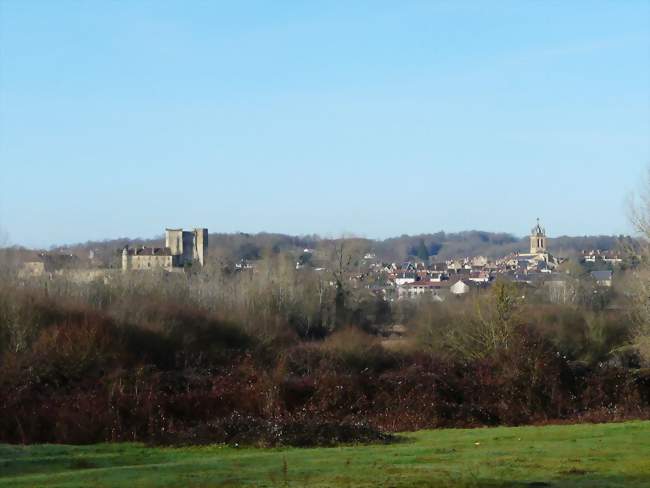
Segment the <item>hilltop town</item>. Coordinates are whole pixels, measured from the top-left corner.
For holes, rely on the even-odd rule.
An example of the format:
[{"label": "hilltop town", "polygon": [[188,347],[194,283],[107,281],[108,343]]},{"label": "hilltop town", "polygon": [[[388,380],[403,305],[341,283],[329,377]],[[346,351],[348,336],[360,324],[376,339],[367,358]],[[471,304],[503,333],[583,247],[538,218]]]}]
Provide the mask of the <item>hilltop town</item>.
[{"label": "hilltop town", "polygon": [[[350,252],[346,276],[347,284],[351,289],[366,290],[381,300],[390,302],[419,299],[442,301],[488,289],[496,280],[505,280],[544,297],[550,301],[564,303],[575,299],[577,281],[591,286],[595,295],[607,292],[619,271],[634,264],[628,253],[624,264],[624,249],[588,249],[570,257],[554,255],[545,229],[538,220],[527,238],[528,249],[524,251],[512,251],[500,257],[489,257],[485,255],[461,256],[438,259],[422,241],[413,250],[410,259],[397,262],[384,260],[375,249],[372,242],[365,242]],[[242,244],[239,249],[239,259],[224,259],[219,247],[213,248],[214,260],[209,260],[208,229],[198,228],[193,230],[165,229],[164,245],[125,244],[120,248],[112,248],[110,261],[97,259],[102,250],[90,247],[87,258],[64,250],[24,253],[18,265],[18,276],[24,279],[67,279],[81,284],[98,280],[106,281],[119,274],[151,272],[175,273],[184,272],[198,273],[202,270],[218,268],[236,273],[247,273],[254,277],[260,259],[259,250],[249,244]],[[333,286],[332,275],[334,265],[331,254],[335,241],[311,240],[312,247],[299,248],[300,241],[287,248],[284,256],[295,261],[295,270],[300,273],[315,273],[326,284]]]},{"label": "hilltop town", "polygon": [[40,487],[311,487],[485,487],[650,488],[650,17],[650,1],[552,2],[411,1],[404,2],[0,1],[0,488]]}]

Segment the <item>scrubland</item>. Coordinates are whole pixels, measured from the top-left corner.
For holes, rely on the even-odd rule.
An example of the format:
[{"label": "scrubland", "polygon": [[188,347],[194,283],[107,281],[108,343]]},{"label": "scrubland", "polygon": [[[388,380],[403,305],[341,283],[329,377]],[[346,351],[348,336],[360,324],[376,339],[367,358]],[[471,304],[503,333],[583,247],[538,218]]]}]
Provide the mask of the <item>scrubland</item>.
[{"label": "scrubland", "polygon": [[[632,315],[623,307],[598,308],[581,304],[553,305],[533,298],[522,299],[521,291],[503,282],[480,294],[439,304],[427,301],[391,304],[371,294],[280,267],[271,262],[249,274],[121,274],[106,283],[77,284],[58,280],[26,282],[6,280],[0,290],[0,441],[11,443],[51,443],[142,442],[165,445],[221,443],[266,446],[336,445],[341,442],[387,442],[391,433],[431,428],[587,422],[648,418],[650,407],[650,371],[631,344],[634,329]],[[397,347],[385,347],[384,327],[396,322],[403,323],[408,331]]]}]

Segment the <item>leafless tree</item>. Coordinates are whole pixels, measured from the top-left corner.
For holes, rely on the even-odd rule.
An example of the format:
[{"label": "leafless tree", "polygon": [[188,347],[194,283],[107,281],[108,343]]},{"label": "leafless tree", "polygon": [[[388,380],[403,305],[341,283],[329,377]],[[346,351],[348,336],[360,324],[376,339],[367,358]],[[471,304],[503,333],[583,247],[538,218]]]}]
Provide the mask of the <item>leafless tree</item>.
[{"label": "leafless tree", "polygon": [[641,265],[635,271],[632,290],[633,291],[634,305],[632,312],[636,328],[633,342],[643,361],[650,364],[650,168],[648,168],[641,190],[630,198],[629,207],[630,220],[641,239],[640,251],[641,255]]}]

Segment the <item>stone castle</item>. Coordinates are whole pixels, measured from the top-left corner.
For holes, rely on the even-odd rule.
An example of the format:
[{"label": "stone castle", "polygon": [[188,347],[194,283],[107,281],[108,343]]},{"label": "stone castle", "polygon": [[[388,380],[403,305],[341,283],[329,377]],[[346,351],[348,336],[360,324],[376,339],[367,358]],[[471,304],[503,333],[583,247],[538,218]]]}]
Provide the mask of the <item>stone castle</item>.
[{"label": "stone castle", "polygon": [[203,266],[207,257],[208,237],[208,230],[204,228],[199,228],[189,231],[178,229],[165,229],[165,247],[160,248],[152,247],[124,248],[122,252],[122,271],[136,270],[161,269],[169,271],[181,270],[188,266],[195,264]]}]

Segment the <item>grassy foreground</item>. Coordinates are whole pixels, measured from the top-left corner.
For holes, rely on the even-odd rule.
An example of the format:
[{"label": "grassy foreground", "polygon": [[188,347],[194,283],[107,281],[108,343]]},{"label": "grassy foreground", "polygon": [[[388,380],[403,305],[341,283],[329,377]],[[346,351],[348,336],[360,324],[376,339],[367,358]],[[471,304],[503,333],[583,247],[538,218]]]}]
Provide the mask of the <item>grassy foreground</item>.
[{"label": "grassy foreground", "polygon": [[5,487],[228,487],[250,486],[267,487],[525,487],[650,487],[650,421],[613,424],[421,431],[404,435],[404,441],[397,444],[306,449],[293,448],[279,449],[238,448],[219,446],[176,448],[151,448],[138,444],[103,444],[88,446],[45,445],[27,446],[0,445],[0,486]]}]

